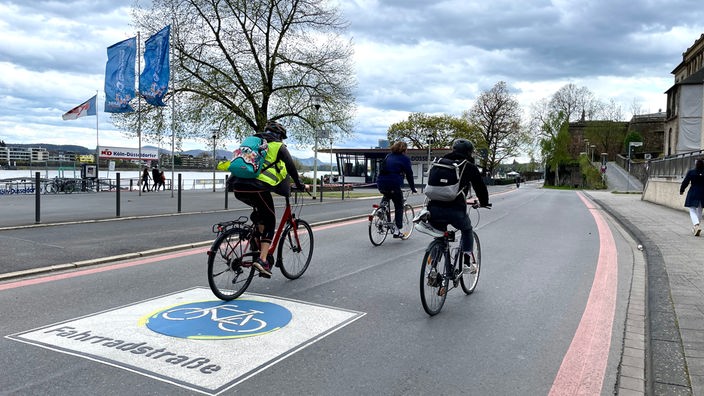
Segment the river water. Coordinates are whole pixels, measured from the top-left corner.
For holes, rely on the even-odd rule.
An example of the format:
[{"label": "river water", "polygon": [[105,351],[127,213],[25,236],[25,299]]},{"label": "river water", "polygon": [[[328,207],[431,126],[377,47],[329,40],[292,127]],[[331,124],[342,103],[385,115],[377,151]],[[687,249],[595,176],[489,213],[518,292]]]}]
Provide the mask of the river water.
[{"label": "river water", "polygon": [[[80,169],[72,170],[74,169],[60,171],[56,170],[33,169],[29,170],[3,170],[0,170],[0,184],[3,180],[10,179],[18,179],[26,178],[27,182],[33,181],[36,172],[40,172],[40,178],[45,179],[52,179],[57,176],[65,178],[81,179],[81,174]],[[185,171],[175,170],[173,174],[174,184],[177,184],[178,175],[181,174],[183,189],[203,189],[212,188],[213,178],[213,171]],[[135,189],[140,176],[140,172],[136,170],[132,171],[127,171],[121,170],[120,172],[121,185],[125,186],[129,184],[131,179]],[[215,171],[216,186],[222,187],[230,172]],[[118,172],[110,172],[102,169],[99,173],[100,179],[107,179],[114,181]],[[163,169],[169,186],[172,174],[170,169]],[[154,183],[151,179],[150,185]]]}]

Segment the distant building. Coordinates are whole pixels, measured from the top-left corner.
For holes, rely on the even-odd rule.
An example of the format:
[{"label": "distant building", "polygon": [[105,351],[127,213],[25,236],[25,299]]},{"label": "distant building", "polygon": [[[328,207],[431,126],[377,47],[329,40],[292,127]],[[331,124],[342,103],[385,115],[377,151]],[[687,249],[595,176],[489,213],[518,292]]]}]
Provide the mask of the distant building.
[{"label": "distant building", "polygon": [[0,149],[0,163],[9,164],[23,163],[44,162],[49,159],[49,154],[47,150],[43,148],[32,148],[8,146],[2,146]]},{"label": "distant building", "polygon": [[667,107],[664,138],[664,149],[666,156],[700,150],[704,149],[704,33],[683,54],[682,62],[670,73],[674,75],[675,84],[666,91],[667,97]]}]

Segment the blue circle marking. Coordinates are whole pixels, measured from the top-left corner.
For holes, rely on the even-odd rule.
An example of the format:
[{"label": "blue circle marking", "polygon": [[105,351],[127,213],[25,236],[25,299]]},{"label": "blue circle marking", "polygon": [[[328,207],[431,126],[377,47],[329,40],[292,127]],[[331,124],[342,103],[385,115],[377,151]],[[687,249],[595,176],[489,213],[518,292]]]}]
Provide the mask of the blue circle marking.
[{"label": "blue circle marking", "polygon": [[274,303],[250,300],[235,300],[227,302],[219,301],[211,301],[193,302],[166,308],[148,316],[145,321],[146,326],[152,331],[169,336],[180,338],[210,340],[238,338],[262,335],[284,327],[292,320],[292,314],[288,309]]}]

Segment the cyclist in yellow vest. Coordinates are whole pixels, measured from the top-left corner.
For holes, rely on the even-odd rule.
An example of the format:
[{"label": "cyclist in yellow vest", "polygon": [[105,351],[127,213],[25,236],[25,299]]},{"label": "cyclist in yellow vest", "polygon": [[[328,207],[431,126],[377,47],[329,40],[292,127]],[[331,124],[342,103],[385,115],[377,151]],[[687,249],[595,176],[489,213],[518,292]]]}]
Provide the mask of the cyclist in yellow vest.
[{"label": "cyclist in yellow vest", "polygon": [[260,257],[253,265],[260,273],[262,277],[270,278],[273,258],[269,254],[269,248],[276,229],[276,217],[272,194],[272,191],[283,196],[288,196],[290,192],[289,175],[293,180],[297,189],[305,191],[305,187],[301,182],[296,167],[290,154],[282,140],[287,138],[286,129],[276,121],[270,121],[266,124],[264,133],[254,135],[267,140],[268,150],[262,172],[256,179],[235,178],[230,185],[237,199],[253,208],[250,219],[259,225],[260,239]]}]

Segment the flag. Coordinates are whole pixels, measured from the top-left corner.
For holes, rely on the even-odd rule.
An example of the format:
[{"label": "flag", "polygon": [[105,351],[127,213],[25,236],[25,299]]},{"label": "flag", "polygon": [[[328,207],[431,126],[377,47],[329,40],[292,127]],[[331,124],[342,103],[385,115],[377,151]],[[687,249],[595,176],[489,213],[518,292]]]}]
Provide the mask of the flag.
[{"label": "flag", "polygon": [[107,48],[108,60],[106,65],[105,84],[105,92],[106,96],[105,105],[105,112],[112,113],[122,113],[135,111],[128,103],[135,97],[135,70],[136,48],[136,36],[113,45]]},{"label": "flag", "polygon": [[152,36],[146,41],[144,54],[145,64],[145,68],[140,76],[139,87],[140,94],[144,97],[147,103],[156,106],[166,106],[163,102],[163,98],[168,89],[169,78],[170,74],[169,61],[169,43],[170,25],[167,26]]},{"label": "flag", "polygon": [[91,116],[96,115],[96,104],[97,94],[85,102],[77,106],[65,113],[62,117],[63,120],[74,120],[81,117],[87,116]]}]

